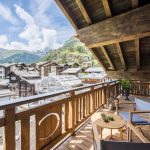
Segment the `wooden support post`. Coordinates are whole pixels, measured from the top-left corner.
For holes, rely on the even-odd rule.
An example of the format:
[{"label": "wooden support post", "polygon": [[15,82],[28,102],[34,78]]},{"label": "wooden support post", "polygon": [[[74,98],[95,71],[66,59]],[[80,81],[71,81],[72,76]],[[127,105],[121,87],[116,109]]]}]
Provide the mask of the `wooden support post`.
[{"label": "wooden support post", "polygon": [[4,113],[5,117],[5,121],[4,132],[3,131],[4,137],[3,135],[4,139],[3,143],[4,147],[3,149],[6,150],[15,150],[15,107],[13,107],[11,108],[5,109]]},{"label": "wooden support post", "polygon": [[24,117],[23,119],[22,117],[21,124],[21,150],[30,150],[30,117]]}]

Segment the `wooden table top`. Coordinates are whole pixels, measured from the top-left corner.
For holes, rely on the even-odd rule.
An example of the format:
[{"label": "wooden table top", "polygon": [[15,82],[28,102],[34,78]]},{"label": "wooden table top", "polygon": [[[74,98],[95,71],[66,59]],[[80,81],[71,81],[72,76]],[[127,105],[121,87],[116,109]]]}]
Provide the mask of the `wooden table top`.
[{"label": "wooden table top", "polygon": [[[113,129],[119,129],[123,127],[124,127],[125,123],[121,117],[112,113],[102,112],[97,112],[99,113],[95,113],[92,117],[92,120],[95,124],[96,122],[96,125],[102,128]],[[104,122],[104,121],[101,115],[102,113],[106,115],[107,116],[112,116],[114,119],[114,121]]]}]

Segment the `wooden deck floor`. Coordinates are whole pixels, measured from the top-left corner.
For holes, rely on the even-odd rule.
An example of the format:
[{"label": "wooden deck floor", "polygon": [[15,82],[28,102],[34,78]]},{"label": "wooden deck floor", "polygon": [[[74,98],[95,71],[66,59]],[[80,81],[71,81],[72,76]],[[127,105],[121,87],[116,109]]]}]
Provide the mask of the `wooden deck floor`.
[{"label": "wooden deck floor", "polygon": [[[92,128],[91,119],[90,119],[75,133],[76,134],[70,137],[63,143],[56,149],[58,150],[93,150],[93,137]],[[146,138],[150,140],[150,131],[148,126],[144,126],[146,127],[142,127],[142,129]],[[112,131],[113,135],[113,140],[118,141],[120,140],[120,132],[118,130],[114,130]],[[104,129],[103,132],[103,139],[108,140],[110,136],[110,130],[108,129]],[[135,134],[133,134],[133,142],[141,142]],[[126,130],[123,134],[123,140],[126,141],[127,141],[127,135]],[[108,111],[103,109],[102,111]],[[124,109],[126,109],[125,107]]]}]

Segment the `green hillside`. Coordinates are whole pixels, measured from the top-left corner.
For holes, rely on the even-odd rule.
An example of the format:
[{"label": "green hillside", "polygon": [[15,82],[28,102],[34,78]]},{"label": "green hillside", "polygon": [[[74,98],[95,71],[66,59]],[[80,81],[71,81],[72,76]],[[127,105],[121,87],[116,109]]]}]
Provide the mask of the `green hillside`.
[{"label": "green hillside", "polygon": [[47,60],[55,61],[62,64],[67,63],[76,62],[82,65],[82,62],[87,61],[92,61],[93,65],[94,66],[98,66],[98,62],[97,62],[88,48],[76,38],[74,37],[71,38],[67,41],[66,42],[61,48],[54,50],[50,50],[47,55],[42,58],[42,61],[49,61]]}]

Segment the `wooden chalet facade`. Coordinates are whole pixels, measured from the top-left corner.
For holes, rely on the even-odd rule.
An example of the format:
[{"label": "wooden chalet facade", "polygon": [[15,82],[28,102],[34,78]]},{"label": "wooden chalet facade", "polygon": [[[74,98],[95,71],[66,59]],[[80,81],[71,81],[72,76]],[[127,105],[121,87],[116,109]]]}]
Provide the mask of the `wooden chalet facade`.
[{"label": "wooden chalet facade", "polygon": [[49,74],[50,73],[54,73],[52,74],[58,75],[59,73],[59,68],[60,68],[58,64],[56,62],[48,61],[44,61],[46,62],[41,62],[36,64],[38,69],[39,69],[41,77],[42,76],[48,76]]},{"label": "wooden chalet facade", "polygon": [[5,64],[0,64],[0,80],[3,79],[5,79],[7,77],[11,70],[11,67],[15,65],[16,64],[7,63],[3,63]]},{"label": "wooden chalet facade", "polygon": [[30,69],[26,66],[27,67],[20,65],[12,69],[14,70],[9,73],[9,78],[10,88],[13,93],[14,91],[15,96],[20,97],[25,97],[37,94],[35,92],[35,87],[37,82],[40,82],[41,79],[39,71],[35,70],[37,69],[32,68],[32,70],[30,67]]},{"label": "wooden chalet facade", "polygon": [[77,36],[84,44],[89,47],[91,51],[95,56],[100,64],[106,71],[112,77],[120,79],[120,78],[133,79],[139,79],[150,80],[150,53],[149,49],[150,45],[150,0],[73,0],[55,0],[58,5],[75,29],[77,34]]},{"label": "wooden chalet facade", "polygon": [[63,75],[74,75],[78,77],[80,72],[81,74],[83,71],[83,69],[81,68],[69,68],[60,73]]}]

